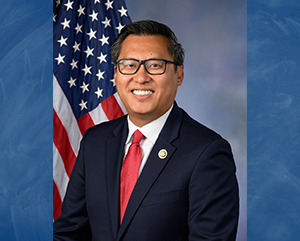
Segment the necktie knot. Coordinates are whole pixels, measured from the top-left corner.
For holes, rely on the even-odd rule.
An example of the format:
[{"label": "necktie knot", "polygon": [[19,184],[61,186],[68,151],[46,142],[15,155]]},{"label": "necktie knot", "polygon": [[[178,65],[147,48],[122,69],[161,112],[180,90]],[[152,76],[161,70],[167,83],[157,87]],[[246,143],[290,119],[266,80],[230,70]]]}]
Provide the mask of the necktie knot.
[{"label": "necktie knot", "polygon": [[132,143],[137,144],[139,144],[144,137],[144,135],[138,130],[137,129],[134,133],[133,139]]}]

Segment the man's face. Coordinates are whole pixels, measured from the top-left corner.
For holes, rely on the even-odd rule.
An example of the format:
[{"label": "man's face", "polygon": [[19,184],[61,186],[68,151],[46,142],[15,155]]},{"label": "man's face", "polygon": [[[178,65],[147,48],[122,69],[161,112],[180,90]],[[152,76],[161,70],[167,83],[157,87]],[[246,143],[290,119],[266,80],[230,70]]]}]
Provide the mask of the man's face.
[{"label": "man's face", "polygon": [[[184,77],[183,66],[178,66],[176,72],[173,64],[167,63],[165,74],[159,75],[151,75],[147,73],[143,65],[141,64],[137,72],[133,75],[124,75],[120,73],[116,66],[114,75],[115,83],[118,93],[124,104],[128,113],[130,120],[136,125],[140,127],[160,117],[170,108],[174,101],[177,90],[177,86],[181,86]],[[168,39],[161,35],[147,36],[142,36],[130,35],[123,41],[119,59],[131,58],[139,60],[144,60],[153,58],[174,61],[168,51]]]}]

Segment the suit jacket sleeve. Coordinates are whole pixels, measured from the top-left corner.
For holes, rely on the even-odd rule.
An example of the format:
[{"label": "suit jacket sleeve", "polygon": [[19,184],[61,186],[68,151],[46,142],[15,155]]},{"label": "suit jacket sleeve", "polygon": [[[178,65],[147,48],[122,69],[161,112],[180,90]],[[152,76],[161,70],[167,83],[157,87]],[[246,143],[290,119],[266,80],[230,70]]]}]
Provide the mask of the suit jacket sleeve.
[{"label": "suit jacket sleeve", "polygon": [[53,240],[56,241],[87,240],[91,240],[91,234],[88,216],[86,207],[85,188],[85,182],[84,159],[84,154],[85,138],[83,138],[81,144],[79,153],[72,173],[69,182],[65,198],[63,203],[62,208],[61,216],[54,222],[53,227]]},{"label": "suit jacket sleeve", "polygon": [[238,187],[235,174],[236,169],[229,144],[223,139],[218,139],[209,144],[200,155],[196,163],[192,173],[189,188],[189,207],[188,220],[190,233],[189,238],[190,241],[210,240],[227,241],[234,241],[236,237],[236,233],[238,220],[239,206]]}]

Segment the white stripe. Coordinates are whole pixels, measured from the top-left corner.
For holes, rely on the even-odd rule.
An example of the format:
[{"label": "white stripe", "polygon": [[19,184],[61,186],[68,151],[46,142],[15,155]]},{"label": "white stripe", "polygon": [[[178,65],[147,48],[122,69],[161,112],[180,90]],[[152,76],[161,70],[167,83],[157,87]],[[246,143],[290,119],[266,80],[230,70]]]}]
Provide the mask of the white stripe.
[{"label": "white stripe", "polygon": [[124,114],[127,114],[126,108],[125,107],[119,96],[117,92],[114,94],[114,96],[120,107]]},{"label": "white stripe", "polygon": [[53,142],[53,179],[56,184],[57,187],[61,198],[63,201],[66,191],[69,180],[69,178],[65,170],[64,164],[62,159],[56,147]]},{"label": "white stripe", "polygon": [[82,136],[75,117],[68,100],[67,99],[65,95],[57,81],[56,77],[53,74],[53,107],[62,123],[68,135],[69,141],[74,152],[76,156],[77,156],[79,149]]},{"label": "white stripe", "polygon": [[99,124],[106,121],[109,121],[101,105],[101,103],[100,103],[97,108],[96,108],[89,112],[90,116],[95,124]]}]

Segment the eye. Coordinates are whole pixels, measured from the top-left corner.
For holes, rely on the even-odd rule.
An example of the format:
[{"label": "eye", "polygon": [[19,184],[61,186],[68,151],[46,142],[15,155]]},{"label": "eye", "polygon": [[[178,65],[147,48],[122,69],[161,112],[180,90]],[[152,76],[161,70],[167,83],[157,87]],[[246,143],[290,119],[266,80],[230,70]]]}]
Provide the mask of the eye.
[{"label": "eye", "polygon": [[154,69],[162,69],[164,66],[164,62],[159,60],[150,60],[147,64],[147,68]]},{"label": "eye", "polygon": [[124,67],[125,68],[129,68],[127,69],[132,68],[136,68],[138,64],[138,62],[133,60],[124,60],[123,59],[122,64]]},{"label": "eye", "polygon": [[149,67],[154,68],[156,68],[160,66],[156,63],[151,64]]}]

